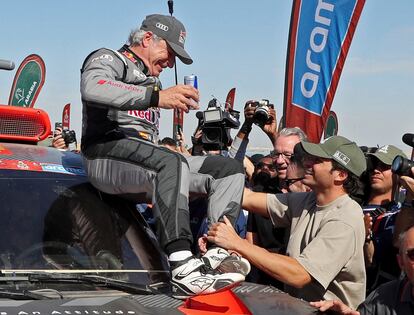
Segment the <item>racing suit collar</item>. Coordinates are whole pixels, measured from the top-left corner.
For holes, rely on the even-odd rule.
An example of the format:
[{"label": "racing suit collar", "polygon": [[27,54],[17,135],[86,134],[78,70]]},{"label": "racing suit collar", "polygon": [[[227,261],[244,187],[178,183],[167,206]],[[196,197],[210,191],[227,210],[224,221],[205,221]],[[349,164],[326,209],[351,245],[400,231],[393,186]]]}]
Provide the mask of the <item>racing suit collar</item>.
[{"label": "racing suit collar", "polygon": [[137,55],[130,49],[129,48],[127,44],[123,45],[121,49],[119,49],[119,52],[122,54],[132,62],[139,68],[140,68],[143,73],[148,76],[150,75],[148,67],[145,65],[141,58]]}]

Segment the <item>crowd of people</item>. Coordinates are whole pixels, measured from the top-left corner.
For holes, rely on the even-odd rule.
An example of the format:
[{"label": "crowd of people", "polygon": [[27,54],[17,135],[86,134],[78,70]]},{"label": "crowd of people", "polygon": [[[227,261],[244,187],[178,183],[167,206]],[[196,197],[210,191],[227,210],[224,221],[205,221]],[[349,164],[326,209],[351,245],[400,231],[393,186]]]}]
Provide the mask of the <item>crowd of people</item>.
[{"label": "crowd of people", "polygon": [[[298,127],[277,130],[275,109],[268,107],[269,120],[258,122],[254,120],[256,108],[250,100],[245,105],[242,125],[233,140],[219,147],[202,144],[202,127],[195,131],[190,144],[181,132],[174,138],[158,139],[160,109],[177,109],[186,112],[198,108],[199,94],[194,87],[180,84],[163,90],[158,76],[165,69],[174,67],[176,57],[186,64],[192,64],[192,59],[184,48],[186,33],[184,25],[173,17],[155,14],[146,17],[141,26],[131,32],[127,44],[118,50],[104,48],[94,51],[86,58],[81,71],[81,93],[83,105],[83,123],[81,151],[90,182],[101,191],[134,200],[138,204],[150,203],[156,235],[169,260],[173,296],[181,298],[193,295],[211,293],[231,287],[244,280],[270,285],[310,302],[315,308],[347,314],[414,314],[414,221],[413,217],[414,167],[409,176],[398,176],[390,169],[395,156],[407,157],[400,149],[392,145],[367,149],[342,136],[332,136],[318,144],[308,142],[305,133]],[[267,136],[274,149],[266,155],[246,156],[246,150],[252,128],[260,128]],[[52,145],[65,150],[65,145],[58,129]]]}]

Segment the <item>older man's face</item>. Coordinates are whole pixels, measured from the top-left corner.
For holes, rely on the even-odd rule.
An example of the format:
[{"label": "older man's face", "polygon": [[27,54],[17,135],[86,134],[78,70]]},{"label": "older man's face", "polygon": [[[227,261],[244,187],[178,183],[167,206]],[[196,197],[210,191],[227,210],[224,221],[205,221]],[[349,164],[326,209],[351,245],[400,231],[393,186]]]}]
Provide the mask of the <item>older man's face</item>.
[{"label": "older man's face", "polygon": [[400,252],[398,256],[398,261],[401,269],[406,273],[407,277],[413,286],[414,284],[414,227],[411,227],[406,233],[405,237],[401,245]]},{"label": "older man's face", "polygon": [[163,69],[168,67],[171,68],[175,65],[175,55],[171,48],[168,45],[166,41],[162,39],[158,40],[152,40],[148,48],[149,49],[148,60],[148,67],[151,75],[155,76],[159,76]]},{"label": "older man's face", "polygon": [[295,145],[300,142],[299,136],[294,135],[289,136],[279,136],[276,140],[274,150],[271,154],[275,162],[279,179],[282,180],[286,179],[287,175],[287,168],[290,162],[291,157],[293,154]]}]

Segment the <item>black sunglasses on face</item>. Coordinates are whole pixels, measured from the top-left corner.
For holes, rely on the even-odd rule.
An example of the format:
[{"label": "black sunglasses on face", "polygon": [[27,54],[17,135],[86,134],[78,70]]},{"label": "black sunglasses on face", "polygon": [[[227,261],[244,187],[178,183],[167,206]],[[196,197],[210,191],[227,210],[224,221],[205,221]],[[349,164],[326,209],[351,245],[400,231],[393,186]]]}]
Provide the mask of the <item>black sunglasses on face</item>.
[{"label": "black sunglasses on face", "polygon": [[303,180],[303,177],[299,178],[296,178],[286,179],[282,181],[282,188],[288,189],[290,185],[291,185],[299,181]]},{"label": "black sunglasses on face", "polygon": [[262,162],[259,162],[256,167],[258,169],[262,169],[266,166],[270,171],[275,171],[276,169],[275,165],[273,164],[266,163]]}]

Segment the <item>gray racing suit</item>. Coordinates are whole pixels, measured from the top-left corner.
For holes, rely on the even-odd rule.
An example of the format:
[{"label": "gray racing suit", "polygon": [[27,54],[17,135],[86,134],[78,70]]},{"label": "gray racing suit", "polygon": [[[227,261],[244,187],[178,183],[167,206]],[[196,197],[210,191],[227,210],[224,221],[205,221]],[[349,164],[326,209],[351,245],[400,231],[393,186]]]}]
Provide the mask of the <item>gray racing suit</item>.
[{"label": "gray racing suit", "polygon": [[150,76],[149,71],[141,60],[126,45],[118,51],[103,48],[91,53],[86,59],[81,70],[81,92],[83,107],[82,152],[89,179],[94,186],[107,193],[120,195],[138,202],[152,202],[157,224],[157,232],[161,245],[168,254],[175,251],[189,249],[192,239],[189,223],[188,197],[190,193],[205,196],[209,201],[207,213],[210,222],[217,222],[224,214],[234,223],[239,213],[244,184],[244,173],[242,164],[236,160],[218,156],[191,157],[188,160],[178,153],[157,145],[159,121],[158,96],[156,90],[162,87],[157,77]]}]

